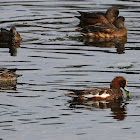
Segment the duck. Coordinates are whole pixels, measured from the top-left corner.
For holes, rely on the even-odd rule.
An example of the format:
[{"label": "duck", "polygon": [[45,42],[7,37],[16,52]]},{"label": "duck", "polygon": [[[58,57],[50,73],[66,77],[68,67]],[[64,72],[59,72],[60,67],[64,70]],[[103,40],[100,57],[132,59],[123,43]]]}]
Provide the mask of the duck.
[{"label": "duck", "polygon": [[87,26],[80,29],[77,29],[77,31],[81,33],[83,35],[87,37],[98,38],[117,38],[127,36],[127,30],[124,23],[125,22],[125,18],[123,16],[119,16],[114,22],[114,24],[110,23],[109,24],[99,23],[95,23],[97,24]]},{"label": "duck", "polygon": [[127,97],[129,96],[129,92],[126,88],[127,84],[127,80],[123,77],[122,76],[118,76],[116,77],[112,80],[110,84],[110,88],[104,87],[93,87],[82,90],[76,90],[72,89],[68,90],[74,92],[72,93],[67,94],[65,95],[76,99],[85,100],[108,100],[119,99],[123,98],[123,91],[120,89],[123,88],[126,93]]},{"label": "duck", "polygon": [[97,23],[105,23],[103,24],[113,23],[118,16],[119,14],[119,9],[115,7],[113,7],[109,8],[106,12],[107,13],[97,12],[98,13],[94,12],[90,13],[91,12],[84,12],[78,11],[80,14],[80,16],[76,16],[80,21],[79,27],[80,26],[93,25]]},{"label": "duck", "polygon": [[12,26],[10,30],[9,30],[2,28],[0,30],[0,42],[14,42],[15,43],[23,41],[22,40],[22,39],[20,35],[16,30],[16,28],[14,25],[13,28]]},{"label": "duck", "polygon": [[4,68],[0,68],[0,84],[2,82],[15,81],[16,81],[18,77],[19,77],[23,75],[16,74],[16,69],[10,69]]}]

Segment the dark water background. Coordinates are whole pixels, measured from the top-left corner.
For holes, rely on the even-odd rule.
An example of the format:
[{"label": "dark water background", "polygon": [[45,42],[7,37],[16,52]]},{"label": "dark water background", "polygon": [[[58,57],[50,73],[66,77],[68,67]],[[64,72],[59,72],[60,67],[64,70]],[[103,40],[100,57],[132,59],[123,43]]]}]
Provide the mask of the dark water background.
[{"label": "dark water background", "polygon": [[[8,68],[17,68],[17,73],[24,75],[18,79],[16,89],[10,90],[0,90],[0,138],[4,140],[72,140],[99,139],[97,140],[108,139],[116,140],[121,139],[125,140],[140,139],[140,67],[140,47],[139,43],[140,37],[140,1],[120,0],[65,0],[32,0],[28,1],[24,0],[1,0],[0,3],[0,27],[9,29],[14,24],[24,40],[17,49],[15,54],[12,57],[8,48],[0,48],[0,66]],[[117,6],[120,10],[120,15],[126,18],[125,24],[128,30],[128,37],[126,42],[121,46],[121,50],[117,47],[105,47],[93,44],[81,39],[81,35],[76,31],[79,20],[74,17],[79,13],[76,11],[104,11],[113,6]],[[69,106],[73,103],[71,98],[64,96],[69,91],[59,90],[62,89],[81,89],[93,86],[105,86],[109,87],[109,82],[116,76],[124,76],[127,80],[130,93],[130,99],[117,103],[108,104],[96,102],[75,103],[78,105]]]}]

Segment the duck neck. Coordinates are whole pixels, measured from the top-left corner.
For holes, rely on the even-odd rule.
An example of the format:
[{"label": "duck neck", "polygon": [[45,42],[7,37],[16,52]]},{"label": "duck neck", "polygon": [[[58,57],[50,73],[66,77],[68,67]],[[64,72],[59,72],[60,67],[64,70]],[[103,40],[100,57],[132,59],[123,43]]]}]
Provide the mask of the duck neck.
[{"label": "duck neck", "polygon": [[124,23],[122,22],[123,23],[116,22],[115,25],[118,29],[119,27],[119,29],[124,27]]},{"label": "duck neck", "polygon": [[121,16],[117,18],[114,23],[115,26],[120,29],[125,27],[124,22],[125,18],[124,20],[124,17],[121,17]]},{"label": "duck neck", "polygon": [[113,89],[120,89],[120,86],[118,81],[114,80],[110,83],[110,88]]},{"label": "duck neck", "polygon": [[109,12],[106,12],[106,19],[110,22],[112,23],[115,19]]}]

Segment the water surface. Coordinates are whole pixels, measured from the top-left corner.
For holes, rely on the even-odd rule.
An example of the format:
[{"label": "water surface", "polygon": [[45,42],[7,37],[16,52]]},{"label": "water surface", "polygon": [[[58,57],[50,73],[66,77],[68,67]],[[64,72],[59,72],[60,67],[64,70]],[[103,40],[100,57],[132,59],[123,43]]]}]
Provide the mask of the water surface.
[{"label": "water surface", "polygon": [[[64,1],[52,0],[29,0],[31,1],[21,0],[1,0],[0,5],[1,16],[0,19],[1,27],[9,29],[14,24],[24,40],[22,42],[18,47],[14,48],[14,53],[7,47],[0,47],[0,53],[1,57],[0,64],[1,68],[17,68],[17,73],[22,75],[22,77],[18,78],[16,88],[8,90],[0,90],[0,138],[4,140],[13,140],[17,139],[24,140],[47,140],[53,140],[57,138],[58,140],[67,139],[81,140],[88,139],[105,139],[110,138],[115,140],[120,139],[128,140],[135,139],[139,139],[140,111],[140,97],[139,93],[140,85],[140,80],[139,76],[140,72],[139,49],[140,51],[139,41],[140,13],[139,15],[140,1],[134,1],[125,0],[121,1],[113,0],[106,1],[98,0],[94,1],[78,0],[75,1],[71,0]],[[104,45],[96,44],[86,40],[76,31],[79,20],[74,16],[78,15],[78,11],[104,11],[112,6],[117,6],[120,10],[120,15],[125,17],[127,19],[125,23],[128,30],[128,38],[122,43],[115,46],[116,42],[115,40],[110,47],[110,42]],[[123,98],[125,100],[113,103],[91,102],[76,102],[64,95],[70,91],[64,89],[82,89],[93,86],[105,86],[109,87],[109,82],[116,76],[124,76],[128,81],[128,86],[130,93],[130,99]]]}]

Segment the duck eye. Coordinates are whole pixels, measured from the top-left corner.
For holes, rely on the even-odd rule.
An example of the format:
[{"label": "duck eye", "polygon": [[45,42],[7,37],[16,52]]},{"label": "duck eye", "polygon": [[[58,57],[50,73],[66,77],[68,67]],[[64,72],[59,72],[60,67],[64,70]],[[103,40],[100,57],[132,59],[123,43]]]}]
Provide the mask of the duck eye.
[{"label": "duck eye", "polygon": [[123,16],[122,21],[125,21],[125,18]]},{"label": "duck eye", "polygon": [[115,11],[115,12],[118,16],[119,12],[119,11]]},{"label": "duck eye", "polygon": [[126,84],[126,81],[124,80],[121,81],[123,82],[121,83]]}]

